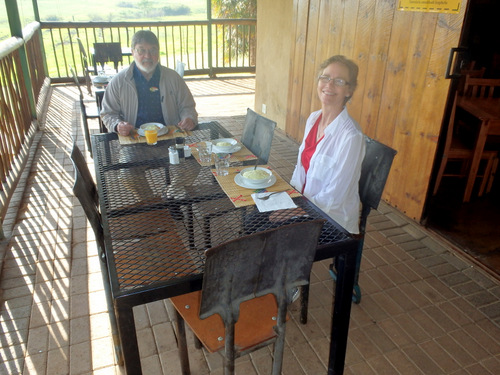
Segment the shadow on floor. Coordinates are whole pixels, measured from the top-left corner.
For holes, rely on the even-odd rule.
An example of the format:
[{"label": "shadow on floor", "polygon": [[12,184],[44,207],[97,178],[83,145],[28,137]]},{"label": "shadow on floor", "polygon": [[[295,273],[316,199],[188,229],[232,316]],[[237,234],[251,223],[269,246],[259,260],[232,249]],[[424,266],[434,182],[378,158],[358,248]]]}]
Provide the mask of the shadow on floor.
[{"label": "shadow on floor", "polygon": [[429,206],[426,226],[439,234],[458,247],[462,248],[467,253],[500,277],[500,179],[496,180],[490,192],[480,197],[474,196],[469,203],[462,203],[465,182],[452,178],[444,179],[436,196],[432,198]]}]

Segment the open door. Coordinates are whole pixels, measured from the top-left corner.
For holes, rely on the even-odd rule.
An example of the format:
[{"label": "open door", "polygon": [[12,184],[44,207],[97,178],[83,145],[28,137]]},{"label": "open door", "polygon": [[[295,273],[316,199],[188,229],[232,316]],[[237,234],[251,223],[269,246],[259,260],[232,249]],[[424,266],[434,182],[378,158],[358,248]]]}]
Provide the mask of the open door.
[{"label": "open door", "polygon": [[[491,191],[479,198],[475,193],[469,203],[462,202],[465,185],[465,179],[451,177],[442,179],[437,194],[433,196],[434,183],[430,184],[424,215],[424,222],[428,228],[433,230],[468,253],[475,258],[490,271],[500,274],[500,232],[498,228],[500,221],[500,172],[494,181]],[[500,2],[496,0],[470,0],[467,8],[459,46],[451,50],[447,70],[447,78],[451,80],[447,107],[443,122],[443,129],[434,166],[434,182],[442,155],[447,126],[454,97],[461,78],[461,70],[472,67],[476,69],[485,68],[484,78],[500,78],[500,44],[497,37],[500,33],[500,25],[497,18],[500,13]],[[498,146],[500,152],[500,142]]]}]

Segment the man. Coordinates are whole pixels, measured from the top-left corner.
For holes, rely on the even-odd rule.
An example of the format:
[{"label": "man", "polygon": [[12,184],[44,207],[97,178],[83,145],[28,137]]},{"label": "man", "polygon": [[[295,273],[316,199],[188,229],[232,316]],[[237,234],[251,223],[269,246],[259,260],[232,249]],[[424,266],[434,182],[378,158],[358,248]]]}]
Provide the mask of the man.
[{"label": "man", "polygon": [[140,30],[133,36],[131,46],[134,62],[127,68],[121,71],[112,79],[107,88],[103,100],[101,114],[102,119],[107,128],[123,136],[128,136],[132,130],[147,122],[157,122],[167,125],[176,125],[185,130],[191,130],[197,125],[198,117],[192,95],[183,79],[175,71],[159,65],[159,43],[155,34],[148,30]]}]

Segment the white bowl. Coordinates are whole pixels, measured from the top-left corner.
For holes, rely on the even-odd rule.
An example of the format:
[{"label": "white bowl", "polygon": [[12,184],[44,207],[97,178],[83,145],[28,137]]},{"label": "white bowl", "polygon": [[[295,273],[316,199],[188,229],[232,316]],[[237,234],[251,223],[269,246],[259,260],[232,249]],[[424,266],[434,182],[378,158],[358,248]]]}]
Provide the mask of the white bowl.
[{"label": "white bowl", "polygon": [[213,141],[213,144],[219,152],[227,152],[231,150],[236,146],[238,142],[234,139],[230,138],[220,138],[222,139],[217,139]]},{"label": "white bowl", "polygon": [[[272,171],[266,168],[261,167],[253,168],[255,167],[250,167],[244,169],[240,171],[241,180],[248,185],[253,186],[260,185],[269,182],[272,176]],[[253,175],[257,174],[262,176],[245,176],[247,172]]]}]

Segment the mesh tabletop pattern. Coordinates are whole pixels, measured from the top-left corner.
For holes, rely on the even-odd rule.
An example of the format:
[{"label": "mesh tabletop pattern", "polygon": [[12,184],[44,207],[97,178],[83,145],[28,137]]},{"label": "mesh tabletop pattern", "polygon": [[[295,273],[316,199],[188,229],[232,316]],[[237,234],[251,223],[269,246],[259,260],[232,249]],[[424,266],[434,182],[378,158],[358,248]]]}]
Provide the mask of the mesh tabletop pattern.
[{"label": "mesh tabletop pattern", "polygon": [[[173,145],[175,140],[160,141],[154,147],[145,144],[121,145],[116,134],[108,133],[93,136],[94,160],[99,191],[111,283],[114,296],[136,290],[185,282],[193,278],[200,278],[203,271],[205,249],[244,235],[294,222],[326,217],[304,197],[293,198],[296,205],[304,210],[305,214],[290,219],[287,210],[273,212],[278,217],[270,220],[269,213],[260,213],[253,205],[245,207],[235,207],[219,185],[211,170],[211,166],[202,166],[191,156],[175,166],[169,163],[168,146]],[[202,124],[185,139],[186,144],[232,136],[216,122]],[[333,243],[338,243],[350,239],[349,235],[332,221],[327,221],[324,225],[317,252]]]}]

